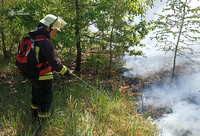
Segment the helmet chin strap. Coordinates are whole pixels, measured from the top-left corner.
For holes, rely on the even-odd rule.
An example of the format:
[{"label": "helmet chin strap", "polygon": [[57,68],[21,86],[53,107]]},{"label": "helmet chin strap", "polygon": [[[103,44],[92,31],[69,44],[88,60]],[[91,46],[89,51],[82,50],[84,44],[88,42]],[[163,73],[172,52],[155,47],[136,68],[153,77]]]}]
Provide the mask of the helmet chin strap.
[{"label": "helmet chin strap", "polygon": [[50,28],[49,35],[50,33],[53,29]]},{"label": "helmet chin strap", "polygon": [[49,35],[50,33],[53,29],[52,30],[53,24],[58,20],[58,16],[54,21],[54,22],[49,25],[50,31],[48,31]]},{"label": "helmet chin strap", "polygon": [[[52,29],[49,27],[48,26],[45,30],[49,35],[50,33],[53,29]],[[48,29],[47,30],[47,28],[48,28]]]}]

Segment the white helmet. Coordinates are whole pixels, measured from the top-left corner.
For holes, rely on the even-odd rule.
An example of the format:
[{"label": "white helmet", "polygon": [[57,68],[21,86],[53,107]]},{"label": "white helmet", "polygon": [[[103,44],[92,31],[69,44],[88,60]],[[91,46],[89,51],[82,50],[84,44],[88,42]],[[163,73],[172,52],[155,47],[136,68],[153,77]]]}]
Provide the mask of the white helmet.
[{"label": "white helmet", "polygon": [[62,29],[66,24],[66,22],[59,17],[57,17],[51,14],[46,15],[42,20],[39,21],[46,26],[50,27],[52,29],[57,29],[58,31],[62,31],[59,29]]}]

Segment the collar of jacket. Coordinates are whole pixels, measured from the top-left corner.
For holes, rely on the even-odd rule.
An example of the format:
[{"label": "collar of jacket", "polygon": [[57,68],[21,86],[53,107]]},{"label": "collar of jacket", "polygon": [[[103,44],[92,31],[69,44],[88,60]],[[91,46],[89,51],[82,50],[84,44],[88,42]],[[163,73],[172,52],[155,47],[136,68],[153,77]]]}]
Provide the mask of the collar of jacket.
[{"label": "collar of jacket", "polygon": [[47,31],[46,30],[46,26],[42,25],[44,24],[39,24],[36,28],[28,33],[28,37],[29,36],[33,38],[38,37],[36,36],[42,35],[48,38],[50,38],[49,32]]}]

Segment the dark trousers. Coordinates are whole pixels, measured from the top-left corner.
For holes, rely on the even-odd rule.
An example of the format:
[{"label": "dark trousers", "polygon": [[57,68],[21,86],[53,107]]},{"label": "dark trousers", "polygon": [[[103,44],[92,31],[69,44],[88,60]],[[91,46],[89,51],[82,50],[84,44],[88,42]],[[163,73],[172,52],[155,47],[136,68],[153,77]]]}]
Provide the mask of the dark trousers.
[{"label": "dark trousers", "polygon": [[52,97],[53,93],[52,88],[52,80],[30,80],[32,85],[32,106],[31,104],[32,111],[35,117],[48,118],[50,114],[50,108],[52,101]]}]

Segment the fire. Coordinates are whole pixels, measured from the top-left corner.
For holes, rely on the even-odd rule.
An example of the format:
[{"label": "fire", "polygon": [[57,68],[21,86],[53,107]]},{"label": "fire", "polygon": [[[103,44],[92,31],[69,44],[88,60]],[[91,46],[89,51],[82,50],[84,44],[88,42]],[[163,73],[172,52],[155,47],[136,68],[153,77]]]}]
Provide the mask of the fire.
[{"label": "fire", "polygon": [[107,70],[113,73],[117,73],[116,70],[109,69]]},{"label": "fire", "polygon": [[131,94],[134,96],[142,95],[143,94],[139,92],[135,92]]},{"label": "fire", "polygon": [[130,92],[129,90],[129,86],[121,86],[120,90],[119,90],[122,94],[124,96],[132,96],[130,95],[135,96],[142,95],[142,93],[140,92]]},{"label": "fire", "polygon": [[125,91],[130,87],[128,86],[121,86],[120,91],[120,92]]}]

